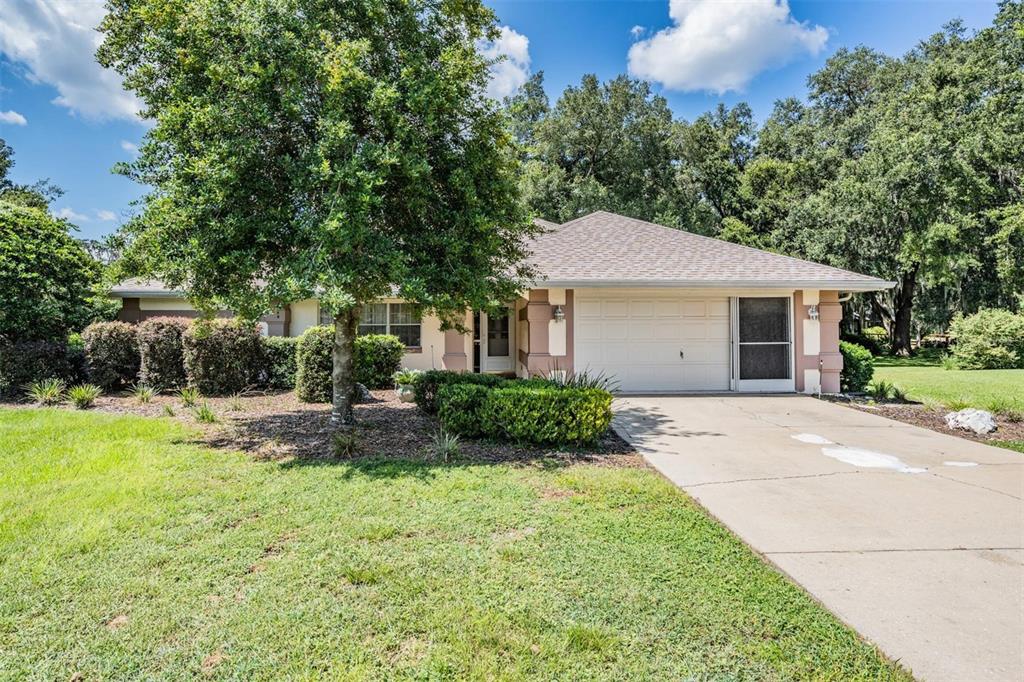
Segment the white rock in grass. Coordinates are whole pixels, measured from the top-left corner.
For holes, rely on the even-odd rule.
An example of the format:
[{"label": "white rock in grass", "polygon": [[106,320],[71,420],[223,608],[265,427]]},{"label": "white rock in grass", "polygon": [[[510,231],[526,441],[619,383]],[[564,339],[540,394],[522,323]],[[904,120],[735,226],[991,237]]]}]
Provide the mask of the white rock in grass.
[{"label": "white rock in grass", "polygon": [[971,408],[967,408],[956,412],[951,412],[945,415],[945,420],[949,428],[970,431],[982,435],[990,433],[996,430],[997,426],[993,415],[989,412],[982,410]]}]

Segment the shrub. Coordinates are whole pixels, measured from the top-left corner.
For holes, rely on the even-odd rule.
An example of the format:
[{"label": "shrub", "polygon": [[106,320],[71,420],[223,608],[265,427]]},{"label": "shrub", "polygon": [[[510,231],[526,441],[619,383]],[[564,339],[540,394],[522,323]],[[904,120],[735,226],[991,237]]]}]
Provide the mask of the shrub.
[{"label": "shrub", "polygon": [[99,322],[88,325],[82,333],[89,378],[103,389],[116,390],[134,383],[139,373],[140,363],[138,340],[135,327],[126,322]]},{"label": "shrub", "polygon": [[892,345],[889,334],[884,327],[878,326],[875,326],[862,329],[862,334],[866,339],[870,340],[877,350],[877,352],[869,347],[875,355],[886,355],[890,354]]},{"label": "shrub", "polygon": [[58,379],[45,379],[45,380],[34,382],[27,387],[25,396],[38,405],[47,406],[58,404],[62,402],[64,398],[65,388],[65,383]]},{"label": "shrub", "polygon": [[183,348],[183,336],[191,321],[180,318],[158,317],[145,320],[137,328],[140,358],[140,382],[149,386],[159,387],[164,390],[173,389],[183,386],[187,380],[184,363]]},{"label": "shrub", "polygon": [[298,338],[296,349],[296,362],[297,366],[295,387],[298,399],[305,402],[331,402],[333,394],[332,383],[332,372],[333,368],[332,355],[334,332],[333,328],[325,326],[316,326],[308,329]]},{"label": "shrub", "polygon": [[607,430],[612,420],[612,394],[602,389],[518,386],[513,382],[508,385],[489,391],[479,410],[483,433],[490,436],[508,438],[517,441],[556,445],[582,445],[595,443]]},{"label": "shrub", "polygon": [[389,388],[393,386],[393,376],[400,368],[405,351],[405,347],[397,337],[390,335],[367,335],[357,337],[355,341],[355,380],[371,389]]},{"label": "shrub", "polygon": [[1006,310],[986,309],[968,317],[958,316],[953,320],[950,332],[955,339],[952,354],[959,369],[991,369],[1024,368],[1024,314],[1016,314]]},{"label": "shrub", "polygon": [[415,381],[416,403],[420,409],[429,414],[436,414],[438,410],[437,398],[439,389],[443,386],[454,384],[474,384],[483,386],[494,387],[504,384],[509,380],[497,375],[485,374],[478,374],[445,370],[429,370],[419,375]]},{"label": "shrub", "polygon": [[265,361],[263,383],[270,388],[279,389],[294,389],[296,384],[297,360],[297,345],[298,339],[291,337],[263,337]]},{"label": "shrub", "polygon": [[9,342],[0,337],[0,398],[13,398],[21,395],[27,385],[47,379],[58,379],[69,383],[84,380],[84,357],[81,352],[75,353],[64,341],[31,341]]},{"label": "shrub", "polygon": [[237,319],[196,320],[183,334],[183,354],[188,383],[196,388],[204,395],[224,395],[238,392],[258,382],[259,368],[264,367],[264,348],[258,329],[254,324]]},{"label": "shrub", "polygon": [[859,392],[865,390],[873,377],[874,365],[874,360],[869,350],[859,345],[842,340],[840,344],[840,349],[843,359],[843,368],[841,374],[841,391],[846,392]]},{"label": "shrub", "polygon": [[[318,326],[307,329],[299,338],[297,349],[296,393],[299,399],[306,402],[331,402],[333,394],[332,383],[334,328],[329,326]],[[355,338],[355,381],[371,388],[387,388],[393,385],[392,375],[399,370],[405,348],[396,337],[388,335],[368,335]]]},{"label": "shrub", "polygon": [[77,409],[89,409],[102,394],[102,389],[98,386],[90,384],[80,384],[72,387],[68,391],[68,397]]},{"label": "shrub", "polygon": [[492,388],[484,385],[465,383],[456,383],[440,386],[437,397],[439,419],[445,430],[457,434],[468,437],[481,436],[484,432],[481,416],[481,410]]},{"label": "shrub", "polygon": [[404,368],[394,373],[392,378],[396,386],[414,386],[418,378],[423,372],[422,370]]}]

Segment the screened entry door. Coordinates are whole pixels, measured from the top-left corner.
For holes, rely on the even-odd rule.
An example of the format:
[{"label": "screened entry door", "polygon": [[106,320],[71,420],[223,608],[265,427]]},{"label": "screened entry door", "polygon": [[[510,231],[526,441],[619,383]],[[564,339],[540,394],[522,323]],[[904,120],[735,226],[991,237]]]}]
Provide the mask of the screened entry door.
[{"label": "screened entry door", "polygon": [[791,299],[787,297],[742,297],[737,299],[735,327],[737,331],[735,366],[737,370],[737,391],[794,391]]},{"label": "screened entry door", "polygon": [[480,312],[480,369],[484,372],[510,372],[514,369],[512,340],[513,336],[513,310],[509,309],[505,315],[495,317]]}]

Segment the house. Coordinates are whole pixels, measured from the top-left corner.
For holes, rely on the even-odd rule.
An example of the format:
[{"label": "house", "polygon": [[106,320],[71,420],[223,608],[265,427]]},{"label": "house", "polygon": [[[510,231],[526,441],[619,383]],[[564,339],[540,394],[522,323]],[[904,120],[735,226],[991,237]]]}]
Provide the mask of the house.
[{"label": "house", "polygon": [[[531,261],[543,277],[497,318],[482,312],[467,312],[466,324],[472,334],[441,330],[438,318],[418,315],[413,306],[398,299],[385,299],[364,307],[360,333],[391,333],[407,344],[406,367],[533,375],[563,370],[601,372],[614,377],[623,392],[738,391],[832,393],[840,389],[839,323],[842,315],[841,301],[851,293],[890,288],[893,282],[599,211],[560,225],[540,222],[548,230],[531,243]],[[182,295],[153,282],[128,281],[114,288],[113,294],[123,299],[121,320],[136,321],[155,316],[196,316]],[[261,321],[265,334],[296,336],[312,325],[331,322],[314,298],[294,303]]]}]

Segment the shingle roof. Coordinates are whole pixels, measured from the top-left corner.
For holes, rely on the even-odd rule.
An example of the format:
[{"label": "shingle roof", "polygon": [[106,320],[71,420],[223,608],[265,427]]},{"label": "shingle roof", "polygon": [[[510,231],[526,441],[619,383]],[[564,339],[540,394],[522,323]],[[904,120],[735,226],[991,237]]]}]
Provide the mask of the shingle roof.
[{"label": "shingle roof", "polygon": [[785,287],[830,288],[846,290],[876,290],[891,287],[891,282],[825,265],[760,250],[603,211],[598,211],[553,228],[533,240],[530,260],[549,286],[686,286]]}]

